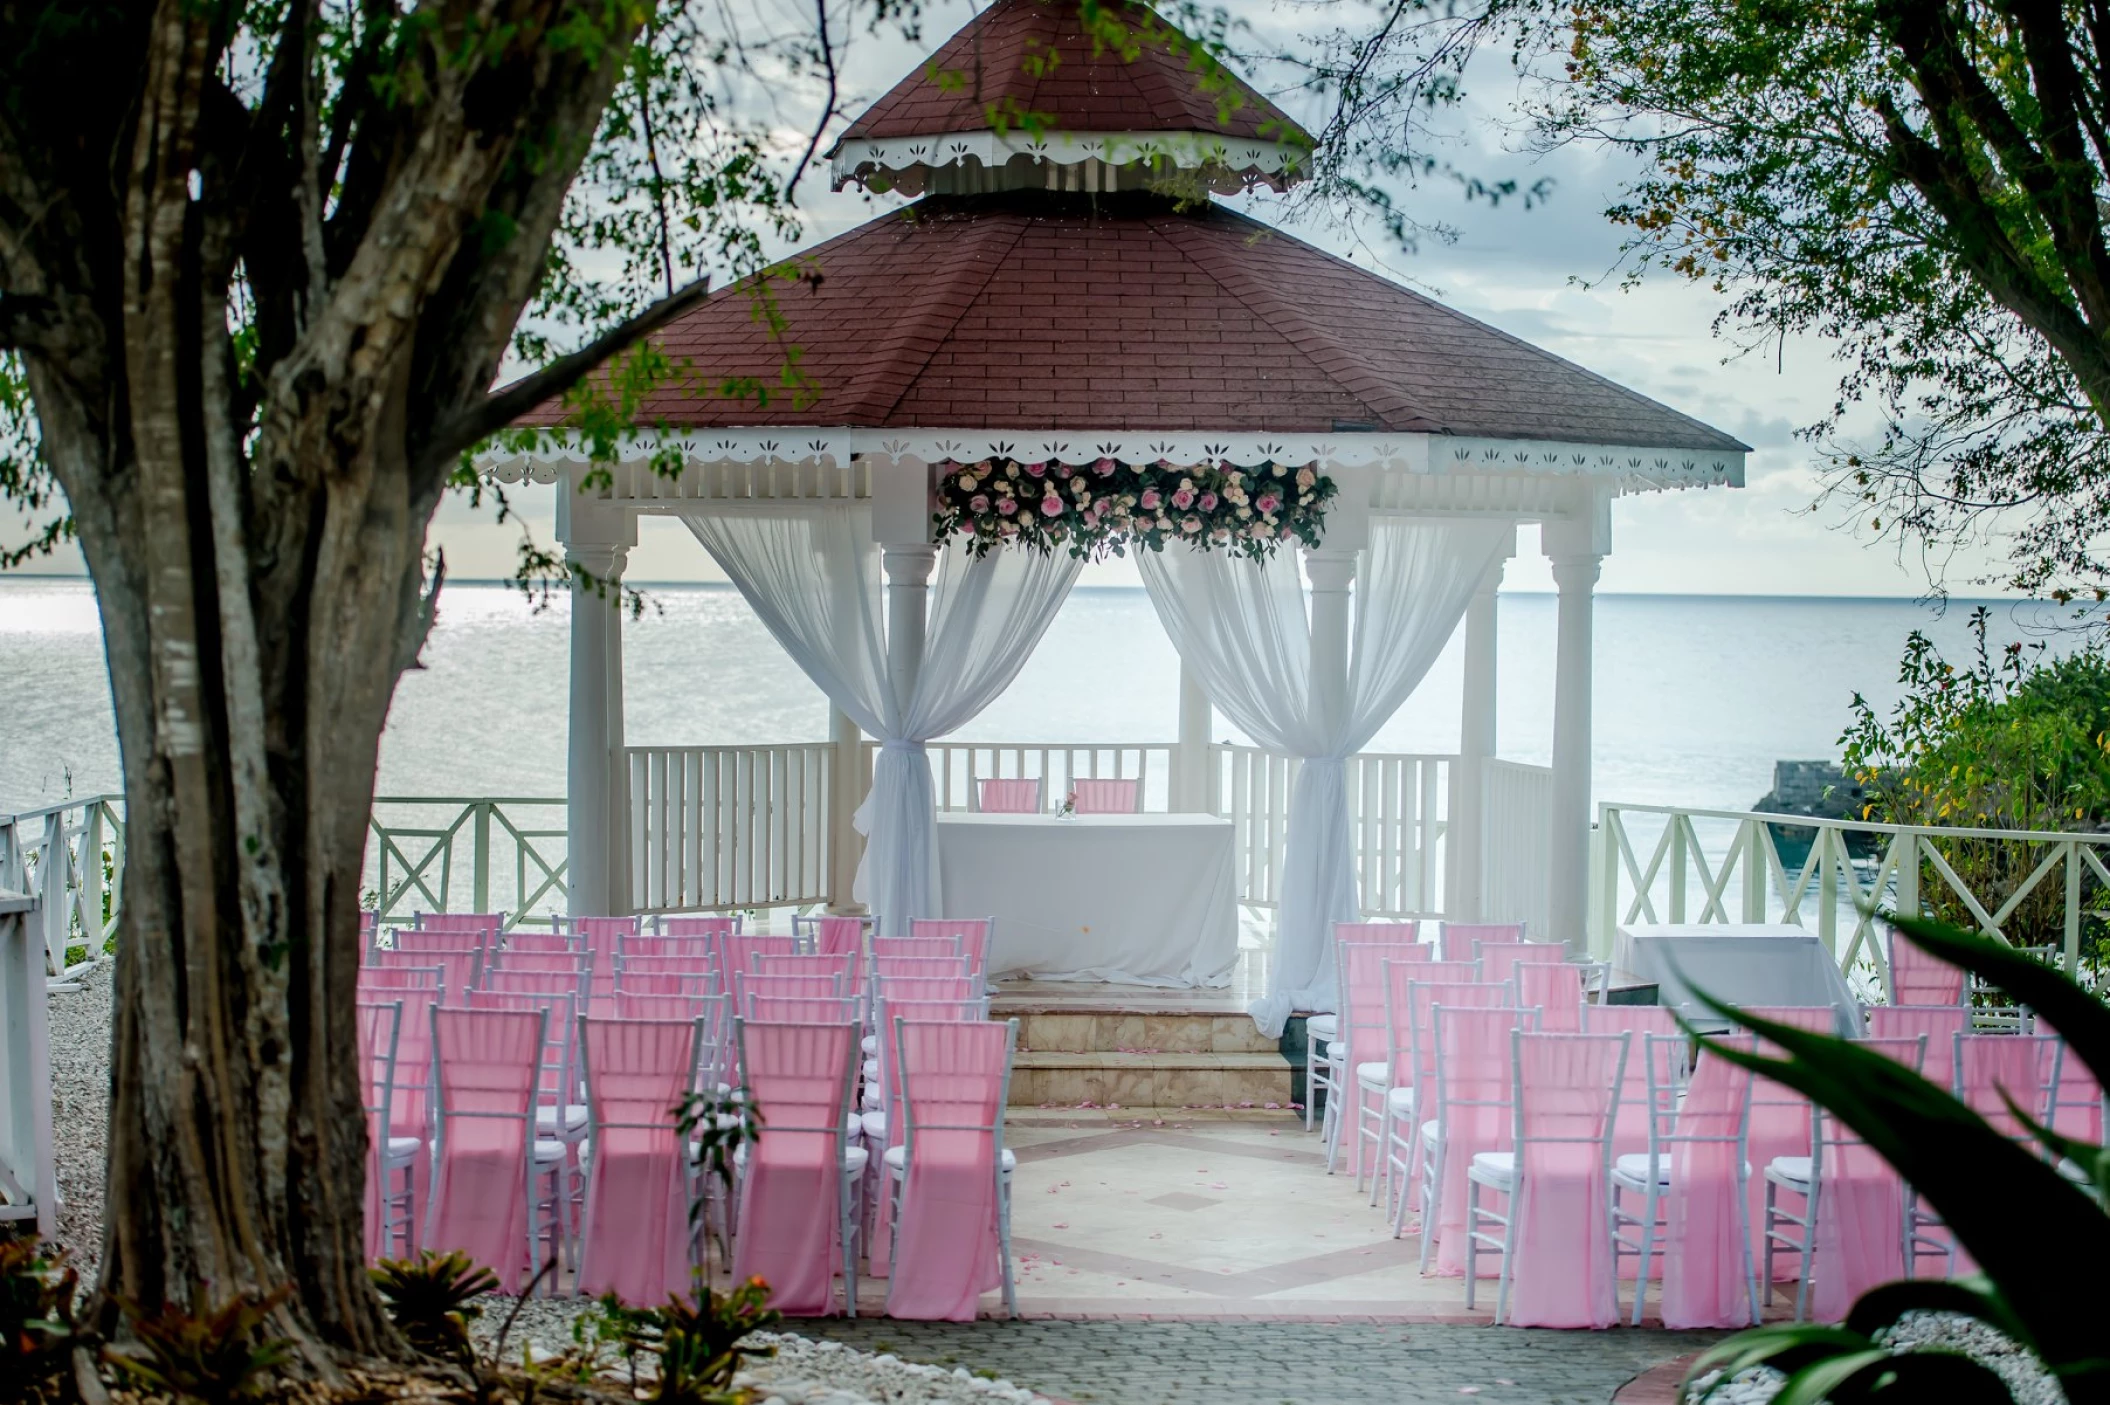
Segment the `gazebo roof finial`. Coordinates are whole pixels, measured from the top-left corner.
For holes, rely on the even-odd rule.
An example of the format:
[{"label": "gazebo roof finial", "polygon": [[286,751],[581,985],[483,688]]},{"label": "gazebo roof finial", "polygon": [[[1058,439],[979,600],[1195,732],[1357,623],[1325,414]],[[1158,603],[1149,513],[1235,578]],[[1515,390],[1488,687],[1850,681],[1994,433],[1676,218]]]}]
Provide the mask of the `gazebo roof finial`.
[{"label": "gazebo roof finial", "polygon": [[1141,0],[997,0],[856,119],[832,150],[834,183],[907,193],[974,194],[1023,189],[1107,192],[1150,188],[1181,180],[1225,194],[1259,183],[1280,190],[1302,178],[1313,141],[1292,119]]}]

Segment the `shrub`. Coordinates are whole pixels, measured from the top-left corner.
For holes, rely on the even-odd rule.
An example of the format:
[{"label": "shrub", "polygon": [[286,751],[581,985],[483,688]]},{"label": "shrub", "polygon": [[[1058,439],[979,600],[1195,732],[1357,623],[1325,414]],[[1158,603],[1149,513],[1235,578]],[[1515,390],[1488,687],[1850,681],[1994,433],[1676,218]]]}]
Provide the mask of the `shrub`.
[{"label": "shrub", "polygon": [[74,1338],[73,1308],[78,1276],[65,1264],[63,1251],[45,1251],[34,1235],[0,1237],[0,1399],[29,1395],[62,1365]]},{"label": "shrub", "polygon": [[764,1330],[781,1320],[781,1314],[766,1307],[767,1287],[760,1278],[752,1278],[722,1296],[701,1284],[693,1302],[671,1297],[663,1307],[630,1308],[611,1295],[601,1301],[605,1332],[630,1359],[634,1381],[638,1356],[656,1357],[656,1380],[646,1397],[663,1405],[710,1405],[737,1399],[731,1387],[744,1358],[773,1355],[774,1348],[741,1348],[740,1343],[752,1332]]},{"label": "shrub", "polygon": [[497,1276],[456,1250],[441,1254],[424,1249],[415,1260],[383,1260],[369,1271],[395,1325],[415,1349],[429,1358],[467,1367],[474,1365],[468,1324],[482,1313],[471,1300],[498,1287]]},{"label": "shrub", "polygon": [[262,1334],[270,1314],[291,1294],[288,1286],[267,1295],[240,1294],[197,1315],[169,1303],[150,1316],[132,1301],[117,1300],[138,1343],[133,1351],[105,1350],[105,1360],[140,1386],[211,1405],[220,1405],[257,1394],[271,1368],[286,1359],[291,1342]]},{"label": "shrub", "polygon": [[[1701,1000],[1786,1051],[1785,1060],[1760,1056],[1717,1041],[1713,1051],[1804,1093],[1864,1139],[1909,1181],[1980,1268],[1976,1276],[1947,1280],[1911,1280],[1879,1286],[1857,1301],[1843,1327],[1782,1323],[1739,1333],[1699,1358],[1686,1380],[1720,1369],[1725,1381],[1745,1367],[1766,1363],[1789,1373],[1777,1405],[1933,1400],[1956,1405],[2010,1398],[1996,1374],[1949,1352],[1893,1356],[1874,1337],[1912,1311],[1948,1311],[1978,1319],[2033,1350],[2059,1379],[2072,1405],[2110,1401],[2110,1356],[2104,1352],[2099,1302],[2080,1287],[2110,1256],[2110,1162],[2103,1150],[2030,1123],[2050,1160],[2000,1134],[1950,1093],[1886,1057],[1843,1040],[1777,1025],[1701,995]],[[1932,954],[1977,974],[2059,1030],[2069,1050],[2098,1080],[2110,1085],[2110,1007],[2064,975],[1995,940],[1931,920],[1893,917],[1898,932]]]}]

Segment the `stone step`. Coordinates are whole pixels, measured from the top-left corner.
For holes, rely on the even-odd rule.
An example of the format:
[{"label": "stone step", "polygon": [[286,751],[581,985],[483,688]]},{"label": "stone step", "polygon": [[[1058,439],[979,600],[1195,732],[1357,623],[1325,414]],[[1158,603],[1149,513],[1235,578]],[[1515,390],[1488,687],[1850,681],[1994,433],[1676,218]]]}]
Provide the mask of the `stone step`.
[{"label": "stone step", "polygon": [[1012,1106],[1077,1105],[1172,1108],[1277,1103],[1286,1106],[1290,1098],[1291,1066],[1278,1051],[1216,1053],[1200,1051],[1137,1053],[1055,1050],[1027,1050],[1014,1055],[1009,1101]]},{"label": "stone step", "polygon": [[992,1006],[992,1018],[1016,1018],[1020,1020],[1019,1048],[1039,1052],[1270,1054],[1278,1052],[1278,1041],[1262,1034],[1247,1014],[1177,1012],[1093,1011],[1005,1008],[1009,1002],[998,1000]]}]

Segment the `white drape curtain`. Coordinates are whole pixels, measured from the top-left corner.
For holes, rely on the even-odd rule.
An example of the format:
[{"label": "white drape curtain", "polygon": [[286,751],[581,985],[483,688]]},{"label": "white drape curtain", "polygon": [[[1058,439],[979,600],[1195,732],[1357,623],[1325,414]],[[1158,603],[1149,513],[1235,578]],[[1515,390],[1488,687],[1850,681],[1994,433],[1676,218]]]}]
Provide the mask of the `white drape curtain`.
[{"label": "white drape curtain", "polygon": [[924,744],[965,724],[1004,692],[1060,609],[1082,563],[1070,558],[1004,548],[976,561],[955,547],[942,550],[929,613],[924,657],[913,696],[897,697],[888,671],[885,588],[867,509],[847,505],[782,513],[686,513],[683,519],[800,669],[862,730],[882,742],[871,789],[858,813],[857,828],[869,838],[854,894],[877,915],[882,933],[906,934],[910,918],[939,914],[934,788]]},{"label": "white drape curtain", "polygon": [[1268,993],[1251,1011],[1264,1033],[1279,1035],[1293,1009],[1333,1010],[1336,998],[1331,925],[1358,916],[1352,825],[1345,787],[1345,760],[1363,747],[1419,683],[1440,654],[1484,575],[1511,538],[1512,523],[1379,516],[1371,522],[1369,546],[1358,554],[1349,662],[1345,679],[1320,679],[1313,670],[1312,632],[1295,554],[1284,550],[1265,563],[1176,547],[1136,555],[1151,599],[1183,662],[1195,670],[1212,703],[1258,746],[1302,759],[1290,804],[1274,958]]}]

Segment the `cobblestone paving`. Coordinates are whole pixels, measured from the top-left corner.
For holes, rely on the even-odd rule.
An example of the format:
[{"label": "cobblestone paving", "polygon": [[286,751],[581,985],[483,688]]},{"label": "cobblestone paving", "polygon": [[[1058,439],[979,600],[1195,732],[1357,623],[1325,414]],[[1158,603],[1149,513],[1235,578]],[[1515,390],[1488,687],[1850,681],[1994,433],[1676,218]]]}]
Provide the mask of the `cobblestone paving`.
[{"label": "cobblestone paving", "polygon": [[1213,1405],[1414,1405],[1471,1400],[1477,1405],[1605,1405],[1620,1386],[1651,1366],[1709,1344],[1718,1334],[1620,1330],[1598,1333],[1508,1330],[1472,1325],[1380,1325],[1221,1320],[1202,1322],[1088,1321],[983,1321],[967,1325],[861,1320],[799,1321],[795,1331],[921,1362],[989,1371],[1017,1384],[1083,1405],[1154,1405],[1158,1402],[1209,1402]]}]

